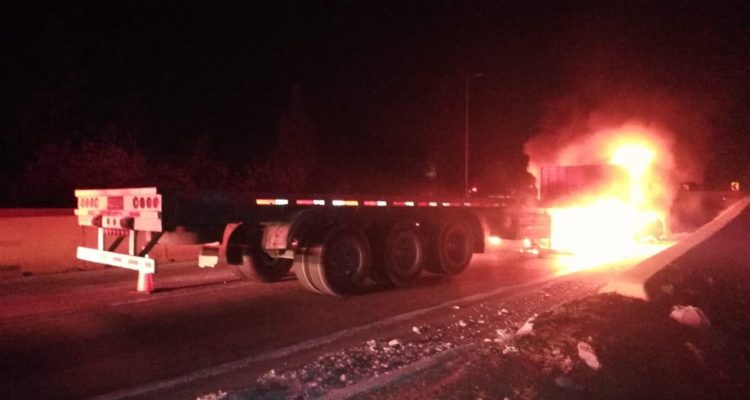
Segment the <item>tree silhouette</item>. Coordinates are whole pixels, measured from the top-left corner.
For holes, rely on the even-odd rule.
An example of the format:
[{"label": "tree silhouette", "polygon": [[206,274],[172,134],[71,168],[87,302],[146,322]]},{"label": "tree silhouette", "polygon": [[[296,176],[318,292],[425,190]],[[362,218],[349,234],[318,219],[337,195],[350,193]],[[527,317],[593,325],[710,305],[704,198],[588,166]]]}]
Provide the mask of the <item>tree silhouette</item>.
[{"label": "tree silhouette", "polygon": [[288,108],[281,114],[277,139],[275,150],[265,162],[257,164],[245,171],[244,187],[252,190],[294,192],[310,190],[311,180],[318,162],[318,152],[317,137],[313,122],[304,105],[302,87],[296,84],[291,91]]}]

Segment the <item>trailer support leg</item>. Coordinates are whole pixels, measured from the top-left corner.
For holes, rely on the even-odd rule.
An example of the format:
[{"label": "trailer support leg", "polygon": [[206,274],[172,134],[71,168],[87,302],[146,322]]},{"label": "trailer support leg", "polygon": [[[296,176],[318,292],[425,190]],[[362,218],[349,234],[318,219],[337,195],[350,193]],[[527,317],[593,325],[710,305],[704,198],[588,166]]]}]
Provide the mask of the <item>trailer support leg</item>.
[{"label": "trailer support leg", "polygon": [[143,271],[139,271],[137,286],[137,291],[144,293],[153,293],[154,289],[153,273],[144,273]]},{"label": "trailer support leg", "polygon": [[[137,231],[133,230],[128,230],[128,254],[132,256],[142,256],[148,253],[158,239],[160,235],[157,235],[156,238],[152,238],[143,250],[138,254],[136,254],[137,242]],[[138,270],[137,292],[146,293],[152,293],[154,290],[154,286],[153,273],[147,273],[141,270]]]},{"label": "trailer support leg", "polygon": [[97,249],[101,251],[105,250],[104,249],[105,238],[104,233],[104,229],[98,226],[97,231]]}]

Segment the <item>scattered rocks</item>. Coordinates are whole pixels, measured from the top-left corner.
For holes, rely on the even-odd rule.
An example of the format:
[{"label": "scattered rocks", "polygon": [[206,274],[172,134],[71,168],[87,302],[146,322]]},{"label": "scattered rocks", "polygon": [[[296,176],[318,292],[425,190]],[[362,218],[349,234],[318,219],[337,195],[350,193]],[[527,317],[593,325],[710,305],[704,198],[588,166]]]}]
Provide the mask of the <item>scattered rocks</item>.
[{"label": "scattered rocks", "polygon": [[[359,346],[328,354],[311,363],[296,369],[285,371],[269,370],[256,381],[260,392],[266,391],[281,392],[280,398],[298,398],[302,399],[320,397],[332,389],[347,386],[394,370],[427,357],[442,353],[455,347],[453,343],[440,340],[430,340],[425,338],[423,342],[413,343],[394,338],[379,340],[371,339]],[[208,397],[206,400],[215,400]]]},{"label": "scattered rocks", "polygon": [[[542,325],[535,327],[536,314],[526,320],[519,329],[517,324],[519,316],[526,316],[543,309],[539,301],[545,298],[535,293],[533,297],[502,303],[484,303],[449,307],[445,324],[431,326],[422,324],[406,325],[398,337],[373,338],[353,347],[327,354],[308,364],[287,370],[277,368],[266,373],[256,381],[255,393],[273,393],[271,397],[264,395],[259,398],[285,398],[304,399],[320,397],[334,389],[346,387],[376,377],[386,375],[404,366],[470,343],[479,344],[478,353],[502,363],[515,363],[516,359],[531,360],[527,363],[542,363],[540,370],[549,375],[550,382],[558,375],[575,375],[570,372],[575,363],[571,359],[575,359],[575,342],[570,343],[568,354],[555,347],[546,347],[537,354],[533,351],[529,354],[529,343],[535,343],[540,335],[536,330],[543,329]],[[573,293],[564,283],[553,289],[547,289],[543,292],[557,297],[558,293]],[[244,398],[254,398],[252,393]],[[563,382],[574,385],[578,383]]]}]

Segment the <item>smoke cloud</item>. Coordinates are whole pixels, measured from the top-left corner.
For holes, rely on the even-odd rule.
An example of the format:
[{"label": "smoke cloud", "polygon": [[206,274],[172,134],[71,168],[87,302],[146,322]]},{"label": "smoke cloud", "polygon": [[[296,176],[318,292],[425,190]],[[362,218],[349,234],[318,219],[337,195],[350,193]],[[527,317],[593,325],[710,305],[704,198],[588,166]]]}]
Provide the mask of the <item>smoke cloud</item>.
[{"label": "smoke cloud", "polygon": [[653,4],[654,11],[623,6],[608,13],[594,11],[577,14],[561,24],[557,41],[552,47],[552,55],[560,64],[560,82],[544,106],[537,132],[525,145],[525,151],[530,159],[530,172],[538,178],[538,168],[544,165],[561,164],[588,164],[604,162],[599,142],[608,139],[614,131],[637,127],[659,141],[665,151],[659,167],[671,169],[670,178],[675,182],[702,180],[705,168],[711,157],[710,142],[720,121],[731,107],[732,88],[737,77],[725,65],[738,63],[720,51],[727,35],[710,23],[712,10],[700,8],[682,10],[685,20],[670,19],[670,25],[657,16],[661,14],[673,15]]}]

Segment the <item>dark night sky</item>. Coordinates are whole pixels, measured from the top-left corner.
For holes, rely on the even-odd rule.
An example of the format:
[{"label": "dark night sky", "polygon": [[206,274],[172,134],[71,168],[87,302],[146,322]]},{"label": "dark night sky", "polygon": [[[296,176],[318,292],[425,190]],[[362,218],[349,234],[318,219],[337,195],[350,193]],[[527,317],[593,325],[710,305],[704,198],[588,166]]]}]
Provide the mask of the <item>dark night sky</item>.
[{"label": "dark night sky", "polygon": [[472,80],[472,168],[477,177],[495,168],[516,172],[524,170],[523,143],[555,124],[568,124],[573,116],[609,113],[620,119],[641,118],[668,126],[686,146],[684,159],[700,153],[709,176],[750,176],[750,68],[750,14],[743,2],[629,2],[604,6],[602,2],[396,1],[135,2],[60,2],[48,7],[21,1],[4,12],[0,114],[2,165],[5,176],[13,175],[41,144],[66,140],[77,142],[99,135],[113,124],[150,157],[179,154],[204,135],[212,141],[211,156],[229,160],[236,166],[261,158],[274,147],[281,112],[287,107],[294,84],[301,87],[306,108],[315,125],[321,156],[333,164],[362,173],[374,168],[393,175],[435,164],[440,175],[459,182],[462,175],[465,76],[480,71],[485,76]]}]

